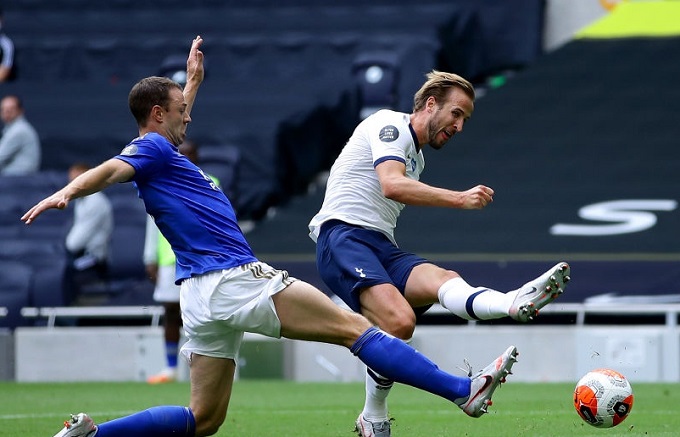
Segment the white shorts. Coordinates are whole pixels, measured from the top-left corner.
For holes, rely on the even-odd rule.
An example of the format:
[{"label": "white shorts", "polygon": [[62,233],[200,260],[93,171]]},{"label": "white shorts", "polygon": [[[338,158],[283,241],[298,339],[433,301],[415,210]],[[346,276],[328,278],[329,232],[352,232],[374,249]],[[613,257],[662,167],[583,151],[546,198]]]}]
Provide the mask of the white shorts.
[{"label": "white shorts", "polygon": [[187,340],[180,350],[189,361],[192,353],[213,357],[237,359],[244,332],[250,332],[276,338],[280,337],[281,325],[271,297],[281,291],[297,279],[288,276],[287,271],[277,270],[262,262],[256,262],[230,269],[211,272],[184,280],[181,285],[180,300],[184,330]]},{"label": "white shorts", "polygon": [[180,286],[175,284],[175,264],[164,266],[160,266],[158,267],[156,284],[154,290],[153,297],[154,301],[163,303],[166,302],[179,302],[180,298]]}]

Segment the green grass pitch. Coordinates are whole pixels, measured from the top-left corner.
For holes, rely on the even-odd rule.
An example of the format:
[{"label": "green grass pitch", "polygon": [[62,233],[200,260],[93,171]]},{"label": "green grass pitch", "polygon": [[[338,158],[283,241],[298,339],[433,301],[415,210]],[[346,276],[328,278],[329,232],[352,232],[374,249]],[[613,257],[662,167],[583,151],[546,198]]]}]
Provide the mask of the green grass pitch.
[{"label": "green grass pitch", "polygon": [[[611,429],[596,429],[584,423],[575,412],[572,403],[573,384],[528,384],[509,381],[496,391],[490,413],[478,419],[469,418],[447,401],[406,386],[395,386],[390,398],[391,413],[394,417],[393,432],[394,437],[512,436],[571,437],[652,436],[656,437],[677,436],[680,428],[680,384],[633,384],[635,402],[630,416],[618,427]],[[272,381],[241,380],[236,382],[227,419],[216,436],[262,437],[351,437],[354,421],[363,403],[363,384],[307,383]],[[50,437],[60,430],[69,413],[88,412],[98,423],[156,405],[168,404],[187,405],[189,386],[185,382],[152,387],[143,383],[22,383],[2,382],[0,386],[0,436],[15,436]]]}]

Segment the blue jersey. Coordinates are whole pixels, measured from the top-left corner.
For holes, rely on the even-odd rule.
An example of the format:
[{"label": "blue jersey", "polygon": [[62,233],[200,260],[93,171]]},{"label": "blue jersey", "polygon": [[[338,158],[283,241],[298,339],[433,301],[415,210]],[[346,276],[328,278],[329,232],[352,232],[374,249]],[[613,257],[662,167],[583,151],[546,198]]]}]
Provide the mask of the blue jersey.
[{"label": "blue jersey", "polygon": [[116,158],[125,161],[134,167],[135,174],[132,180],[148,212],[154,219],[158,228],[170,244],[177,258],[176,280],[178,284],[184,279],[211,271],[231,268],[257,260],[238,225],[233,207],[225,195],[206,174],[184,156],[164,137],[156,133],[150,133],[131,141]]}]

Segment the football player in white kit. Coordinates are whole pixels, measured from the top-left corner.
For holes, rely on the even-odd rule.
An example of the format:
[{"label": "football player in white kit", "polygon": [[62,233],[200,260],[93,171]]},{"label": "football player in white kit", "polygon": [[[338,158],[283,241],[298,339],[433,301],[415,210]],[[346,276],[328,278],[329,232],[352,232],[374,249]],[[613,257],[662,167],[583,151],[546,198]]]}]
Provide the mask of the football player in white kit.
[{"label": "football player in white kit", "polygon": [[[309,224],[310,236],[317,244],[317,264],[320,275],[329,288],[349,306],[392,335],[408,341],[413,335],[417,316],[436,302],[456,315],[468,320],[484,320],[509,317],[521,322],[532,320],[540,309],[561,294],[569,277],[570,269],[567,263],[560,262],[540,276],[517,289],[506,293],[483,287],[470,286],[457,272],[442,268],[421,257],[398,248],[394,235],[398,217],[405,205],[415,205],[480,210],[493,201],[494,191],[489,187],[480,184],[462,192],[431,186],[418,181],[424,166],[423,149],[425,145],[439,150],[461,130],[474,111],[475,90],[470,82],[456,74],[432,71],[414,98],[413,112],[409,114],[385,109],[377,111],[359,124],[331,168],[322,207]],[[366,378],[366,398],[364,407],[356,422],[356,432],[362,437],[383,437],[392,435],[386,400],[393,382],[368,368]]]}]

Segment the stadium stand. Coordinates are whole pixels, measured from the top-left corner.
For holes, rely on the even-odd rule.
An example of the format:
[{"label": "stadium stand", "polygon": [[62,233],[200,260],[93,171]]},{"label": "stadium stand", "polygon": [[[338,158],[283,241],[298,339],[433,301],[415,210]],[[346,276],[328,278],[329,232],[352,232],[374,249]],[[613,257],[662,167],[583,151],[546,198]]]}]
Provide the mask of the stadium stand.
[{"label": "stadium stand", "polygon": [[83,293],[87,296],[75,296],[63,285],[67,259],[64,241],[72,220],[72,210],[46,212],[40,219],[29,226],[18,220],[32,205],[62,187],[67,181],[65,173],[58,171],[45,171],[29,176],[8,176],[0,178],[0,200],[3,206],[0,210],[0,233],[2,240],[0,247],[0,260],[19,263],[30,269],[31,279],[27,299],[31,306],[65,306],[77,301],[100,303],[115,299],[115,302],[129,300],[133,303],[151,303],[151,287],[145,273],[142,258],[146,211],[131,184],[122,184],[111,187],[106,191],[114,207],[114,228],[111,251],[111,282],[84,287]]},{"label": "stadium stand", "polygon": [[[77,158],[87,156],[93,164],[118,152],[136,133],[125,103],[130,86],[141,77],[158,72],[166,58],[186,52],[187,42],[198,32],[206,38],[207,74],[188,133],[205,148],[206,170],[227,183],[240,217],[259,221],[247,238],[264,260],[301,260],[303,274],[313,275],[313,244],[306,236],[306,224],[320,204],[322,192],[312,185],[330,165],[358,118],[362,99],[355,67],[375,53],[388,54],[396,65],[396,109],[409,111],[412,94],[432,67],[457,71],[475,80],[481,95],[474,117],[451,147],[439,153],[427,151],[426,183],[462,188],[481,182],[496,188],[495,204],[482,212],[457,212],[410,207],[402,215],[397,237],[403,247],[459,269],[473,281],[489,283],[489,276],[503,289],[560,258],[570,259],[580,279],[571,285],[570,296],[577,303],[598,293],[629,297],[637,293],[669,295],[678,292],[678,208],[641,211],[655,219],[651,229],[613,236],[567,237],[550,233],[554,224],[606,225],[583,218],[579,212],[583,207],[616,200],[658,200],[676,204],[679,180],[674,142],[678,135],[679,89],[673,86],[680,69],[674,57],[680,43],[678,36],[577,39],[549,54],[541,53],[542,1],[521,1],[506,5],[491,1],[367,2],[356,0],[333,4],[310,0],[247,2],[200,0],[189,6],[179,1],[148,1],[27,0],[4,7],[24,76],[2,89],[22,94],[45,143],[45,171],[58,173]],[[142,280],[136,244],[119,244],[117,276],[134,279],[135,283],[107,289],[110,297],[141,302]],[[41,238],[63,231],[68,215],[55,213],[31,230]],[[13,216],[0,210],[0,236],[11,240],[24,238],[27,229],[8,226]],[[119,242],[136,241],[140,234],[138,218],[122,217]],[[511,70],[504,86],[486,87],[486,77]],[[42,31],[51,38],[37,38]]]},{"label": "stadium stand", "polygon": [[[17,49],[17,62],[24,73],[12,87],[23,95],[32,108],[33,120],[41,133],[49,168],[62,169],[77,156],[90,156],[95,163],[120,150],[135,133],[125,103],[129,87],[140,78],[157,72],[167,57],[186,52],[186,46],[197,32],[205,38],[207,76],[189,134],[202,144],[233,144],[241,149],[240,177],[243,181],[237,209],[243,218],[262,218],[270,206],[287,201],[290,193],[280,191],[287,179],[301,177],[278,164],[289,148],[276,144],[280,123],[299,120],[319,106],[334,107],[346,93],[354,92],[353,61],[363,53],[379,50],[392,52],[400,61],[399,106],[408,108],[413,90],[418,86],[423,74],[435,65],[441,49],[440,32],[455,42],[457,27],[446,21],[458,16],[475,17],[487,24],[485,37],[477,42],[485,54],[493,53],[499,41],[512,41],[513,50],[504,50],[512,66],[528,62],[527,51],[539,55],[542,0],[525,0],[506,7],[487,0],[481,2],[433,0],[397,3],[384,0],[369,3],[356,0],[334,4],[310,0],[298,0],[283,3],[272,0],[244,2],[203,0],[188,5],[178,2],[80,1],[76,0],[32,1],[9,4],[5,9]],[[500,61],[489,56],[473,69],[478,75],[508,67],[506,58]],[[513,32],[502,31],[508,26],[497,18],[502,15],[517,17]],[[313,143],[315,149],[326,148],[323,136]],[[315,151],[310,146],[295,151],[302,155]],[[312,174],[324,169],[310,168]]]},{"label": "stadium stand", "polygon": [[22,308],[30,305],[30,293],[32,270],[26,265],[19,262],[4,259],[0,258],[0,269],[6,273],[0,276],[0,307],[4,307],[4,317],[0,317],[0,328],[12,328],[26,324],[22,318],[20,312]]},{"label": "stadium stand", "polygon": [[144,245],[146,213],[143,203],[137,196],[137,192],[130,183],[122,183],[109,187],[105,192],[112,205],[114,217],[114,227],[111,239],[109,271],[109,279],[103,282],[90,284],[84,287],[75,303],[90,305],[149,305],[153,303],[152,297],[153,287],[147,276],[143,262],[143,249]]},{"label": "stadium stand", "polygon": [[239,181],[239,165],[241,157],[241,150],[236,146],[227,144],[225,145],[205,145],[200,147],[200,166],[202,170],[208,174],[217,178],[223,191],[233,204],[239,204],[238,196],[240,192]]},{"label": "stadium stand", "polygon": [[[0,246],[0,262],[21,265],[17,275],[21,276],[26,269],[30,272],[26,292],[27,302],[31,305],[65,305],[71,302],[73,298],[63,286],[66,258],[63,242],[72,216],[69,212],[61,212],[53,211],[46,213],[41,222],[37,222],[29,227],[18,219],[34,204],[66,183],[66,173],[54,171],[46,171],[35,175],[19,176],[4,176],[0,178],[0,232],[2,239]],[[14,311],[10,311],[10,321],[16,321]],[[13,270],[2,270],[8,272]]]}]

